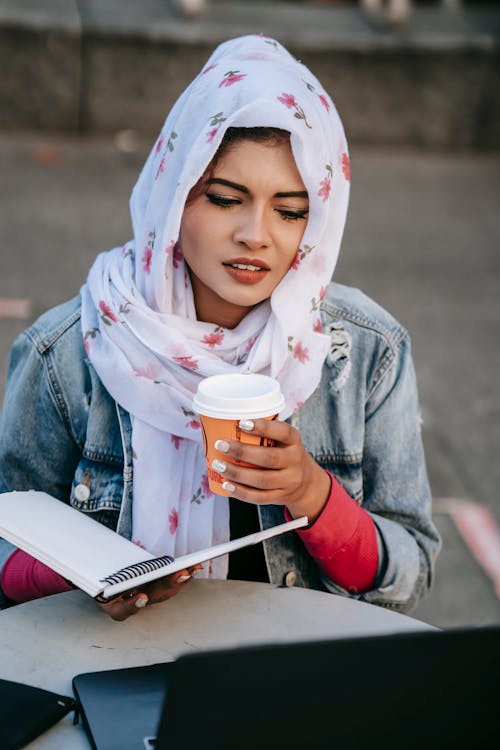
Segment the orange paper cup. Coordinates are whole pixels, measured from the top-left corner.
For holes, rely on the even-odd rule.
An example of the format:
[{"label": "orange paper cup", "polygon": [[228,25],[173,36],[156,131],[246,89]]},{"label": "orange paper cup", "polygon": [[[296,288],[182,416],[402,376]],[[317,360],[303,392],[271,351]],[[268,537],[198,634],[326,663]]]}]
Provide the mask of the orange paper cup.
[{"label": "orange paper cup", "polygon": [[200,414],[210,490],[219,495],[230,496],[222,487],[225,478],[211,467],[212,461],[217,458],[229,462],[242,465],[248,465],[232,459],[216,450],[214,445],[217,440],[240,441],[247,444],[272,446],[274,441],[242,431],[239,425],[240,419],[255,419],[259,418],[276,419],[284,405],[284,401],[278,381],[267,376],[255,374],[216,375],[201,381],[193,403],[194,409]]}]

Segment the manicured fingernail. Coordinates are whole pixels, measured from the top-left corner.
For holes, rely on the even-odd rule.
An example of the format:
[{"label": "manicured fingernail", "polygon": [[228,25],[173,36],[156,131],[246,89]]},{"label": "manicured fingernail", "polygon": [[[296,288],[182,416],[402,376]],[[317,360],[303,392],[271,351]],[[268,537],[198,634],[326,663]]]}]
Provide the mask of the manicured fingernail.
[{"label": "manicured fingernail", "polygon": [[245,431],[252,431],[254,428],[254,421],[250,419],[240,419],[239,424],[240,428]]},{"label": "manicured fingernail", "polygon": [[142,608],[146,606],[148,602],[148,598],[146,597],[139,597],[135,602],[135,607],[138,608]]},{"label": "manicured fingernail", "polygon": [[229,447],[230,447],[228,442],[224,440],[217,440],[214,445],[215,449],[223,453],[227,453],[229,451]]},{"label": "manicured fingernail", "polygon": [[214,459],[211,464],[212,468],[216,471],[220,473],[224,473],[225,472],[227,467],[226,463],[218,459]]},{"label": "manicured fingernail", "polygon": [[222,487],[225,491],[230,492],[234,492],[236,488],[235,485],[230,482],[226,481],[222,483]]},{"label": "manicured fingernail", "polygon": [[179,583],[183,583],[187,581],[191,578],[191,575],[183,575],[179,577],[178,577],[176,582]]}]

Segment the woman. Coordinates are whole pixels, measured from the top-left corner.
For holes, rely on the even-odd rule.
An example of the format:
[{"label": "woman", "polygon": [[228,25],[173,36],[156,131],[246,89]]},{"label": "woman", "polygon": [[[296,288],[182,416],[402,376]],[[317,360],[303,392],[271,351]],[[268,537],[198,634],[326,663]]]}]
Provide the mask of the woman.
[{"label": "woman", "polygon": [[[14,345],[0,430],[0,490],[40,488],[94,517],[154,553],[179,555],[301,514],[309,516],[309,527],[204,566],[197,576],[246,578],[318,588],[406,611],[430,585],[439,539],[430,517],[430,498],[419,431],[417,395],[407,333],[391,316],[357,290],[330,283],[340,245],[348,199],[350,169],[344,133],[333,103],[313,75],[274,40],[253,35],[222,44],[172,109],[131,196],[134,241],[97,257],[79,297],[43,315]],[[233,499],[212,496],[208,489],[199,422],[190,402],[201,378],[223,372],[261,372],[278,378],[287,401],[279,422],[242,422],[242,428],[276,440],[274,449],[219,442],[217,450],[250,463],[249,467],[217,463]],[[1,586],[8,601],[21,601],[67,589],[68,582],[3,541]],[[189,580],[193,570],[185,570],[102,606],[114,619],[124,619],[143,607],[171,597]]]}]

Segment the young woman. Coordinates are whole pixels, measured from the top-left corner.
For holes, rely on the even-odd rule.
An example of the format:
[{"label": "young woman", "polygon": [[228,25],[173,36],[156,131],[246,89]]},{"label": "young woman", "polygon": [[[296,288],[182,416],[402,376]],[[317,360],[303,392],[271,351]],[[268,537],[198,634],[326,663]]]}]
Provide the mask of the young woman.
[{"label": "young woman", "polygon": [[[252,35],[223,43],[172,109],[131,195],[134,241],[98,256],[78,297],[44,315],[14,343],[0,428],[0,491],[35,488],[51,493],[156,554],[178,555],[300,515],[308,515],[310,526],[205,565],[197,576],[232,577],[311,587],[402,610],[412,608],[430,584],[440,540],[430,518],[430,497],[419,430],[417,393],[407,333],[392,317],[359,291],[330,282],[342,237],[349,193],[350,169],[344,132],[334,105],[313,75],[274,40]],[[287,401],[279,421],[244,422],[241,427],[277,441],[273,449],[219,442],[217,449],[252,465],[217,464],[232,499],[212,495],[208,487],[199,422],[191,401],[201,378],[224,372],[260,372],[278,378]],[[69,583],[4,540],[0,583],[7,602],[18,602],[68,589]],[[185,570],[102,606],[117,620],[152,604],[169,598],[188,582],[193,570]]]}]

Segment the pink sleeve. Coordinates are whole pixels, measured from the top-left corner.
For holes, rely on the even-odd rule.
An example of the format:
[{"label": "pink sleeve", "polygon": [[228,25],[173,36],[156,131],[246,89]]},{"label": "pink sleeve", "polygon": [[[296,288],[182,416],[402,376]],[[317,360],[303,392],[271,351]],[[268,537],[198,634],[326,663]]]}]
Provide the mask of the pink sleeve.
[{"label": "pink sleeve", "polygon": [[0,584],[3,592],[8,599],[17,603],[24,602],[54,594],[72,590],[75,588],[61,576],[48,567],[20,549],[16,549],[7,559],[3,567],[0,577]]},{"label": "pink sleeve", "polygon": [[[378,566],[378,544],[375,524],[369,513],[358,505],[328,471],[331,480],[331,489],[329,497],[319,516],[310,526],[296,532],[301,538],[308,552],[316,561],[318,565],[328,578],[352,593],[361,593],[374,587]],[[285,508],[285,515],[288,520],[292,519]]]}]

